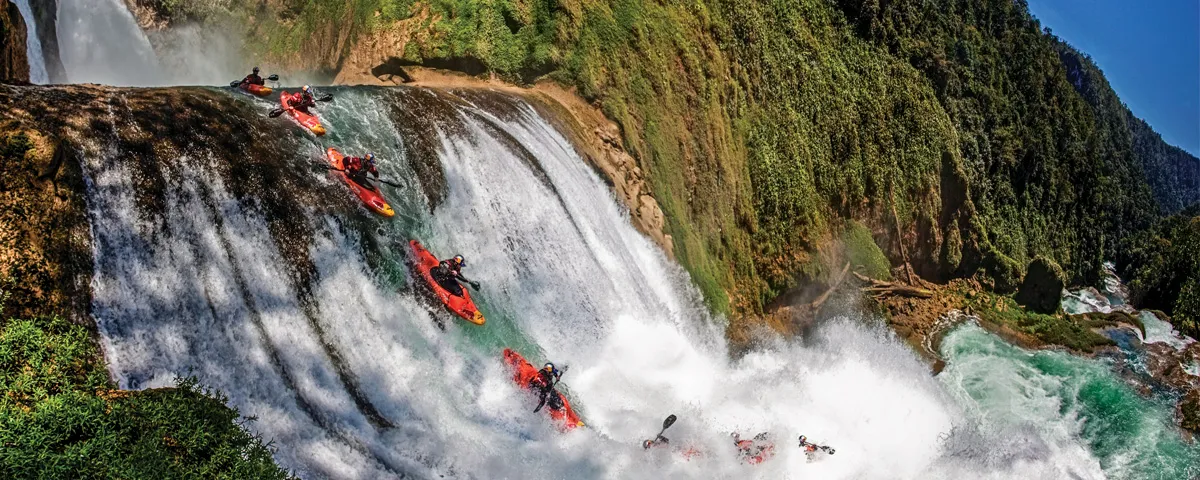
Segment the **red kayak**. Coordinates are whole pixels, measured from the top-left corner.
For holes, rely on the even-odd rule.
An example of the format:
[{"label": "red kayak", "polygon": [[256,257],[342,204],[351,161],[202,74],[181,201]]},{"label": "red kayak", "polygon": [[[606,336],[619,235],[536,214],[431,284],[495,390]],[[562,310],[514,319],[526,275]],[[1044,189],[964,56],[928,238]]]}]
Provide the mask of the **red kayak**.
[{"label": "red kayak", "polygon": [[775,455],[774,444],[764,440],[739,440],[734,443],[738,450],[739,457],[746,463],[753,465],[762,463],[771,458]]},{"label": "red kayak", "polygon": [[269,87],[262,85],[244,83],[239,84],[240,89],[251,94],[261,97],[265,97],[271,94],[274,91]]},{"label": "red kayak", "polygon": [[410,245],[416,260],[415,267],[420,273],[434,294],[450,311],[469,322],[482,326],[485,322],[485,317],[477,308],[471,299],[467,288],[462,288],[463,296],[460,297],[452,294],[437,283],[430,271],[439,265],[439,260],[429,252],[416,240],[411,240]]},{"label": "red kayak", "polygon": [[[529,388],[530,383],[538,374],[538,369],[533,366],[519,354],[508,348],[503,351],[504,360],[514,371],[513,381],[520,387]],[[564,394],[558,393],[562,402],[563,408],[557,410],[546,407],[545,409],[553,420],[559,423],[560,429],[565,431],[585,425],[573,410]]]},{"label": "red kayak", "polygon": [[291,103],[298,102],[302,93],[298,92],[290,94],[285,92],[280,95],[281,107],[286,111],[303,126],[318,136],[324,135],[326,131],[316,116],[309,114],[291,107]]},{"label": "red kayak", "polygon": [[[388,217],[392,217],[395,213],[391,206],[385,200],[377,186],[368,188],[355,182],[343,171],[335,172],[348,184],[351,189],[368,208],[381,215]],[[344,155],[343,155],[333,148],[327,148],[327,158],[333,168],[340,170],[344,169],[343,162]]]}]

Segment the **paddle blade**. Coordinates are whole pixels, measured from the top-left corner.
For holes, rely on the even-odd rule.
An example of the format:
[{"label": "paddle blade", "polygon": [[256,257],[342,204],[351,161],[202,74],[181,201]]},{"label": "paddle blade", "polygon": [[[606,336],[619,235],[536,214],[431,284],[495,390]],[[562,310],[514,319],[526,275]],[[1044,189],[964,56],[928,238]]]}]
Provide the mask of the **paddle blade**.
[{"label": "paddle blade", "polygon": [[277,108],[273,110],[267,115],[271,118],[275,118],[278,117],[284,113],[284,110],[281,108]]},{"label": "paddle blade", "polygon": [[333,95],[331,94],[326,94],[326,95],[317,100],[319,101],[324,102],[329,102],[333,100]]},{"label": "paddle blade", "polygon": [[230,82],[230,87],[233,88],[237,88],[240,84],[242,82],[238,81],[234,81]]},{"label": "paddle blade", "polygon": [[266,78],[269,80],[272,81],[277,81],[279,80],[279,76],[277,74],[273,74]]},{"label": "paddle blade", "polygon": [[671,414],[664,420],[662,429],[665,431],[667,429],[676,422],[677,418],[675,414]]}]

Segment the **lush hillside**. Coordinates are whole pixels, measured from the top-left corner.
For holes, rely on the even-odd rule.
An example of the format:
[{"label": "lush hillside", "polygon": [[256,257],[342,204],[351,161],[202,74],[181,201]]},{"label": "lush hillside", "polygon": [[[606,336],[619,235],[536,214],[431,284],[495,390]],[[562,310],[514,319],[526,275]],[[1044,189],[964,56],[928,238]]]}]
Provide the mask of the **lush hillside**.
[{"label": "lush hillside", "polygon": [[756,312],[778,295],[807,280],[827,278],[826,256],[849,218],[863,222],[895,265],[907,259],[923,277],[938,279],[976,275],[1002,292],[1015,288],[1026,264],[1039,254],[1059,262],[1075,283],[1095,282],[1103,260],[1113,258],[1122,239],[1147,226],[1163,211],[1175,211],[1200,196],[1196,159],[1166,145],[1124,107],[1092,63],[1040,27],[1021,0],[903,2],[791,0],[764,3],[711,0],[686,4],[630,1],[324,0],[269,3],[233,2],[221,7],[184,7],[176,2],[141,0],[166,13],[187,11],[191,18],[235,17],[245,23],[252,48],[283,65],[329,70],[363,67],[343,62],[364,45],[395,50],[383,56],[397,65],[429,65],[492,73],[519,83],[547,77],[575,88],[621,126],[625,143],[640,163],[666,216],[677,254],[716,309]]}]

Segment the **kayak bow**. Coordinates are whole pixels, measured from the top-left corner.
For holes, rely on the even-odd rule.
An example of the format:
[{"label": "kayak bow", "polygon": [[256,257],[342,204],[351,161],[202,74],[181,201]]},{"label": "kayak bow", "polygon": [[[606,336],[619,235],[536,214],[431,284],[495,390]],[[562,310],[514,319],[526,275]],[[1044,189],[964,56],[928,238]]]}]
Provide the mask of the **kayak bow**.
[{"label": "kayak bow", "polygon": [[461,297],[452,294],[440,285],[433,277],[431,271],[438,266],[439,261],[416,240],[410,240],[410,246],[415,258],[415,267],[427,284],[432,293],[453,313],[467,321],[476,325],[483,325],[486,319],[473,302],[467,289],[463,288]]},{"label": "kayak bow", "polygon": [[[395,213],[391,206],[385,200],[377,186],[369,188],[359,184],[354,181],[343,171],[338,171],[338,173],[351,189],[366,206],[373,211],[381,215],[388,217],[392,217]],[[333,148],[327,148],[327,157],[330,164],[335,170],[344,170],[343,162],[344,156]]]},{"label": "kayak bow", "polygon": [[317,136],[321,136],[325,134],[326,130],[320,123],[319,119],[315,116],[296,109],[290,106],[290,101],[292,95],[285,92],[280,95],[281,107],[286,111],[303,126],[308,129]]},{"label": "kayak bow", "polygon": [[[504,362],[514,370],[513,381],[522,388],[529,388],[531,380],[538,375],[538,370],[518,353],[506,347],[503,352]],[[560,392],[556,392],[559,396],[563,405],[562,409],[555,410],[546,405],[545,409],[553,421],[558,423],[560,430],[565,431],[584,426],[580,418],[572,408],[565,395]]]}]

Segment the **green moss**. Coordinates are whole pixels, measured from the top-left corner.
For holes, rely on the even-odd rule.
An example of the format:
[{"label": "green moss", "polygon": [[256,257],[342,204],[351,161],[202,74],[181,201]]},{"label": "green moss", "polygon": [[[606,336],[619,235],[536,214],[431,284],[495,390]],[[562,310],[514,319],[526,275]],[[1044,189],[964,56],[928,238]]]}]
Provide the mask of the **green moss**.
[{"label": "green moss", "polygon": [[842,236],[842,241],[845,248],[847,258],[853,268],[861,267],[869,277],[877,279],[891,280],[890,263],[883,252],[875,242],[869,230],[857,222],[850,221],[847,225]]},{"label": "green moss", "polygon": [[1095,319],[1084,316],[1074,316],[1062,314],[1050,315],[1031,312],[1023,308],[1009,296],[986,293],[977,293],[972,296],[964,296],[961,302],[968,306],[972,312],[985,322],[1009,328],[1018,333],[1030,336],[1045,344],[1062,346],[1080,352],[1091,353],[1100,347],[1114,345],[1113,341],[1092,329],[1116,325],[1108,319]]},{"label": "green moss", "polygon": [[54,317],[30,320],[8,320],[0,331],[0,418],[0,468],[6,478],[288,478],[288,474],[273,464],[271,448],[243,427],[237,411],[224,405],[227,399],[218,392],[202,389],[194,379],[181,380],[175,388],[136,392],[113,392],[101,358],[86,329]]}]

